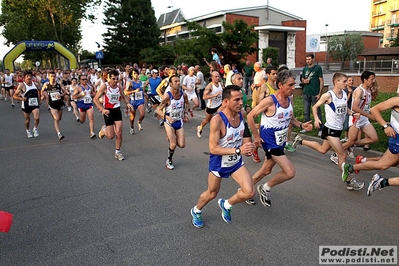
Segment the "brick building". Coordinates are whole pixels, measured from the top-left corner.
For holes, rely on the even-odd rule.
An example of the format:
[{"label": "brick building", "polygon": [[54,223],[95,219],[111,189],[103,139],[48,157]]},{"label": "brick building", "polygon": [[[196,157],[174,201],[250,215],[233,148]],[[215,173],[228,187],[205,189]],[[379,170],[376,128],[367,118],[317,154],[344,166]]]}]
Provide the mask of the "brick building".
[{"label": "brick building", "polygon": [[[207,28],[214,29],[216,33],[220,33],[224,30],[222,24],[223,20],[230,23],[237,19],[241,19],[250,25],[254,26],[255,30],[259,33],[259,41],[256,45],[260,50],[258,54],[254,54],[246,58],[253,62],[262,60],[262,49],[271,46],[280,48],[280,63],[284,63],[291,68],[297,67],[301,55],[305,53],[306,25],[306,21],[302,20],[301,18],[270,6],[265,5],[263,6],[249,7],[245,8],[226,10],[215,12],[190,19],[187,21],[194,21]],[[158,25],[161,31],[160,44],[173,42],[177,38],[185,39],[191,37],[184,19],[184,15],[179,8],[168,13],[162,14],[158,20]]]}]

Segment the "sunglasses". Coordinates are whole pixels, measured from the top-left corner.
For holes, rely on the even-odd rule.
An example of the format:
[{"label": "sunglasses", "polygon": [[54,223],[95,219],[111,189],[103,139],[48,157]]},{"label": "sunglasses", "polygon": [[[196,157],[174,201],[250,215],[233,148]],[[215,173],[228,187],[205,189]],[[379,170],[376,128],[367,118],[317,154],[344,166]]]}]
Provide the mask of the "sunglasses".
[{"label": "sunglasses", "polygon": [[80,80],[87,80],[87,78],[83,78]]}]

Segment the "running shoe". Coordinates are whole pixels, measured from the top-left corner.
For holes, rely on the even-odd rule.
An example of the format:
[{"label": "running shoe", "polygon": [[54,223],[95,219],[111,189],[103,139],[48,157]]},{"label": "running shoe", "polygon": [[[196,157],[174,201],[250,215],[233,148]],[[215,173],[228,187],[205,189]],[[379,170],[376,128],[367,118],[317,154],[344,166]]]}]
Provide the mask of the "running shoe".
[{"label": "running shoe", "polygon": [[[357,156],[356,157],[355,164],[358,164],[362,163],[362,159],[364,159],[364,156],[360,155],[359,155]],[[360,170],[354,170],[355,175],[356,174],[359,174]]]},{"label": "running shoe", "polygon": [[12,103],[11,106],[14,107],[15,107],[14,103]]},{"label": "running shoe", "polygon": [[140,132],[141,131],[143,130],[142,124],[139,122],[137,122],[137,124]]},{"label": "running shoe", "polygon": [[356,178],[352,178],[347,185],[347,189],[350,190],[360,190],[364,187],[364,183],[362,182],[358,182],[354,179]]},{"label": "running shoe", "polygon": [[230,209],[226,209],[224,206],[225,200],[221,198],[219,199],[218,200],[218,204],[222,211],[222,218],[226,223],[230,223],[231,221],[231,216],[230,211],[231,213],[231,207]]},{"label": "running shoe", "polygon": [[26,131],[27,135],[27,138],[32,138],[33,136],[30,130],[28,130]]},{"label": "running shoe", "polygon": [[7,97],[6,98],[5,96],[4,101],[7,102]]},{"label": "running shoe", "polygon": [[374,192],[376,190],[381,190],[381,182],[383,181],[383,177],[377,174],[375,174],[372,178],[368,186],[367,192],[367,196],[370,196],[372,192]]},{"label": "running shoe", "polygon": [[165,120],[161,119],[159,121],[159,125],[161,128],[164,124],[164,121]]},{"label": "running shoe", "polygon": [[68,112],[71,112],[72,111],[72,107],[68,106],[67,109]]},{"label": "running shoe", "polygon": [[173,161],[168,159],[166,161],[166,165],[167,169],[172,170],[174,169]]},{"label": "running shoe", "polygon": [[348,139],[346,138],[344,138],[339,141],[342,143],[344,143],[348,141]]},{"label": "running shoe", "polygon": [[247,200],[246,199],[245,203],[252,206],[256,204],[256,201],[252,198]]},{"label": "running shoe", "polygon": [[294,152],[297,150],[295,149],[290,145],[292,144],[286,143],[286,144],[284,148],[286,151],[290,152]]},{"label": "running shoe", "polygon": [[63,140],[65,137],[59,132],[57,135],[59,139],[59,140]]},{"label": "running shoe", "polygon": [[347,152],[348,157],[353,158],[355,158],[355,156],[353,152],[353,147],[348,147]]},{"label": "running shoe", "polygon": [[120,153],[122,152],[116,152],[115,154],[115,158],[119,160],[120,161],[125,160],[124,156]]},{"label": "running shoe", "polygon": [[34,137],[38,137],[39,135],[37,128],[33,128],[33,135]]},{"label": "running shoe", "polygon": [[260,200],[263,205],[267,207],[271,207],[271,200],[270,191],[264,190],[262,184],[261,184],[257,186],[257,190],[259,194]]},{"label": "running shoe", "polygon": [[191,108],[189,111],[191,117],[193,117],[194,116],[193,111]]},{"label": "running shoe", "polygon": [[76,117],[76,121],[79,123],[80,122],[80,118],[78,117]]},{"label": "running shoe", "polygon": [[98,134],[99,138],[102,139],[105,135],[105,131],[106,127],[107,126],[103,125]]},{"label": "running shoe", "polygon": [[335,152],[330,156],[330,160],[337,165],[338,165],[338,157],[336,153]]},{"label": "running shoe", "polygon": [[96,137],[96,134],[93,132],[91,132],[90,135],[90,139],[92,139]]},{"label": "running shoe", "polygon": [[252,153],[252,158],[255,163],[260,163],[261,161],[259,157],[258,152],[257,150],[253,150]]},{"label": "running shoe", "polygon": [[202,218],[202,213],[198,213],[194,212],[194,208],[192,208],[190,212],[192,217],[192,224],[197,228],[203,228],[204,224]]},{"label": "running shoe", "polygon": [[201,126],[198,126],[197,129],[197,137],[200,138],[201,138],[202,131]]},{"label": "running shoe", "polygon": [[343,162],[341,166],[342,171],[341,178],[342,176],[342,181],[345,182],[346,182],[349,175],[350,174],[349,171],[350,164]]},{"label": "running shoe", "polygon": [[[246,204],[251,205],[251,206],[256,204],[255,200],[252,198],[245,201]],[[242,188],[238,188],[238,192],[240,189]]]},{"label": "running shoe", "polygon": [[131,127],[129,133],[132,135],[136,134],[135,133],[134,127]]},{"label": "running shoe", "polygon": [[298,136],[297,134],[292,145],[292,148],[296,149],[298,145],[302,145],[303,137],[298,134]]}]

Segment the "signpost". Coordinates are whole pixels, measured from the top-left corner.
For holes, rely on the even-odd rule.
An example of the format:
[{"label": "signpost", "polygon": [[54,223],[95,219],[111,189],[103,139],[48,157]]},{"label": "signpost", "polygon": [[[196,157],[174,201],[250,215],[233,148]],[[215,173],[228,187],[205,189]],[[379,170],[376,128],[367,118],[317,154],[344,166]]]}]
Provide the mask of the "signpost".
[{"label": "signpost", "polygon": [[101,68],[101,59],[105,58],[104,57],[104,55],[103,51],[97,51],[96,54],[96,59],[100,60],[99,61],[99,68]]}]

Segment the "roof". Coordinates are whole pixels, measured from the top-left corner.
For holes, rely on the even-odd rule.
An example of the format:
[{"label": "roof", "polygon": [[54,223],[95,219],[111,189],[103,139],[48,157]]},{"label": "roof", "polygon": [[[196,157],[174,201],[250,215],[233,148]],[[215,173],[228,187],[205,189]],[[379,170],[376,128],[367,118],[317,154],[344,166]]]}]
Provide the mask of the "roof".
[{"label": "roof", "polygon": [[180,8],[173,10],[170,12],[162,14],[158,19],[157,23],[159,28],[160,28],[166,25],[170,25],[176,23],[185,21],[184,20],[184,16]]},{"label": "roof", "polygon": [[395,55],[399,55],[399,47],[388,47],[386,48],[369,48],[364,50],[360,55],[361,56],[384,56]]},{"label": "roof", "polygon": [[249,7],[233,9],[225,10],[223,10],[207,14],[189,19],[190,21],[194,21],[206,19],[215,17],[227,14],[242,12],[254,10],[263,9],[267,9],[267,8],[271,11],[277,12],[293,18],[294,19],[301,20],[302,18],[286,12],[270,6],[271,5],[263,5],[261,6]]},{"label": "roof", "polygon": [[[267,9],[267,8],[271,11],[279,13],[290,17],[297,20],[302,20],[302,18],[286,12],[270,6],[271,5],[263,5],[261,6],[249,7],[226,10],[223,10],[211,13],[188,19],[188,21],[192,22],[197,21],[204,20],[217,17],[226,15],[227,14],[231,14],[248,11],[262,9]],[[179,25],[185,24],[184,20],[184,16],[180,10],[181,9],[176,9],[171,12],[163,14],[159,17],[158,22],[158,26],[161,30],[173,27]],[[176,12],[179,11],[179,13]]]}]

